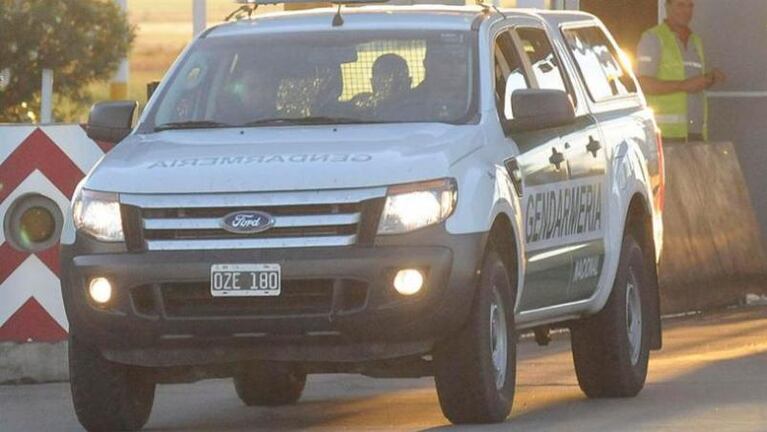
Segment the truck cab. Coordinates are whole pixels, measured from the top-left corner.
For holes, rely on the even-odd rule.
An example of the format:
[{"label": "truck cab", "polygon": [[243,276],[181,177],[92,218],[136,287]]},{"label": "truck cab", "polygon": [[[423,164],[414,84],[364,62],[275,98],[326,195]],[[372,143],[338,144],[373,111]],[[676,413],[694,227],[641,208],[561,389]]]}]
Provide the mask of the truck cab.
[{"label": "truck cab", "polygon": [[378,377],[434,376],[443,414],[454,423],[502,422],[510,413],[515,388],[517,334],[535,331],[542,343],[549,328],[570,328],[578,382],[589,397],[631,397],[643,388],[650,350],[662,347],[656,266],[662,249],[663,163],[657,128],[625,57],[601,22],[590,14],[446,6],[366,6],[342,10],[330,9],[256,16],[207,29],[182,53],[134,124],[135,103],[102,103],[92,109],[88,129],[91,138],[119,143],[86,177],[75,192],[68,228],[62,238],[62,291],[70,324],[70,367],[75,411],[86,429],[141,429],[150,414],[156,385],[212,377],[234,377],[235,391],[246,405],[281,405],[298,402],[309,373],[353,372]]}]

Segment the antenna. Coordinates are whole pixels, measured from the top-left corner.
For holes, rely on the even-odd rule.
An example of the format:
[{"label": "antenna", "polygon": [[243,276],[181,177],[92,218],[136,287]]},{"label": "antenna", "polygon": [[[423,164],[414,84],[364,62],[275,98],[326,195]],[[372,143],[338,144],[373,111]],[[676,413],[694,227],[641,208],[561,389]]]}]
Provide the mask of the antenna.
[{"label": "antenna", "polygon": [[482,0],[475,0],[476,4],[483,8],[483,12],[488,13],[491,8],[505,19],[507,18],[507,15],[502,11],[498,7],[494,2],[492,5],[489,5]]},{"label": "antenna", "polygon": [[242,6],[241,6],[235,10],[226,17],[224,21],[230,21],[234,17],[239,20],[243,18],[246,13],[249,20],[255,12],[259,8],[259,3],[247,1],[248,2],[243,2]]},{"label": "antenna", "polygon": [[341,10],[343,5],[340,2],[337,6],[337,11],[333,18],[332,25],[334,27],[338,27],[342,26],[344,22],[343,18],[341,14]]}]

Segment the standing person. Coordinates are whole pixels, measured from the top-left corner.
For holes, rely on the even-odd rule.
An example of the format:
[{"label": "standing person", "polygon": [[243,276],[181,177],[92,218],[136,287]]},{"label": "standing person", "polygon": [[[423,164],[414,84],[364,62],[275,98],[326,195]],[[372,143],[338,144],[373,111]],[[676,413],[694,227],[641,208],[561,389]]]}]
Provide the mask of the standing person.
[{"label": "standing person", "polygon": [[725,76],[719,69],[713,69],[707,72],[703,44],[699,36],[692,31],[689,26],[694,14],[694,0],[666,0],[667,18],[664,22],[644,33],[639,44],[637,52],[639,81],[647,97],[648,103],[655,112],[656,120],[666,142],[704,141],[708,138],[707,121],[708,111],[705,90],[718,83],[724,82]]}]

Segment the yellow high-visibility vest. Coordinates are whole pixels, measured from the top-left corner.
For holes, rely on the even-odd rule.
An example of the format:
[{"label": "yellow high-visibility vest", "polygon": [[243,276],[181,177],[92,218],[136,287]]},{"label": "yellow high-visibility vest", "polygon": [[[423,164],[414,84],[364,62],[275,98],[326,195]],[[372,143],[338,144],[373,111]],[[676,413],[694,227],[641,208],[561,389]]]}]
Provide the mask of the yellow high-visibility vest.
[{"label": "yellow high-visibility vest", "polygon": [[[678,92],[662,95],[647,95],[648,103],[655,113],[655,117],[664,137],[671,138],[687,138],[689,125],[687,115],[688,111],[687,92]],[[685,64],[683,56],[676,41],[676,36],[668,25],[664,22],[648,31],[659,39],[661,46],[661,57],[657,76],[655,78],[666,81],[681,81],[686,79]],[[705,72],[705,60],[702,42],[696,34],[692,34],[690,38],[699,56]],[[704,99],[704,118],[702,132],[704,139],[708,139],[708,104]]]}]

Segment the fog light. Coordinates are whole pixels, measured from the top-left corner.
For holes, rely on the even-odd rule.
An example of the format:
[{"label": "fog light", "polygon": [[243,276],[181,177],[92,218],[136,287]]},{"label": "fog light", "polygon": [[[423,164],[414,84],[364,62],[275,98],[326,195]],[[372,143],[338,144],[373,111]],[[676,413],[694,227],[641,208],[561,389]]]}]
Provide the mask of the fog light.
[{"label": "fog light", "polygon": [[407,295],[413,295],[419,292],[423,286],[424,279],[423,275],[420,271],[413,269],[405,269],[398,272],[394,280],[394,287],[400,294]]},{"label": "fog light", "polygon": [[89,293],[92,300],[98,304],[104,304],[108,303],[111,299],[112,295],[112,288],[111,284],[108,279],[102,277],[98,277],[91,280],[89,288]]}]

